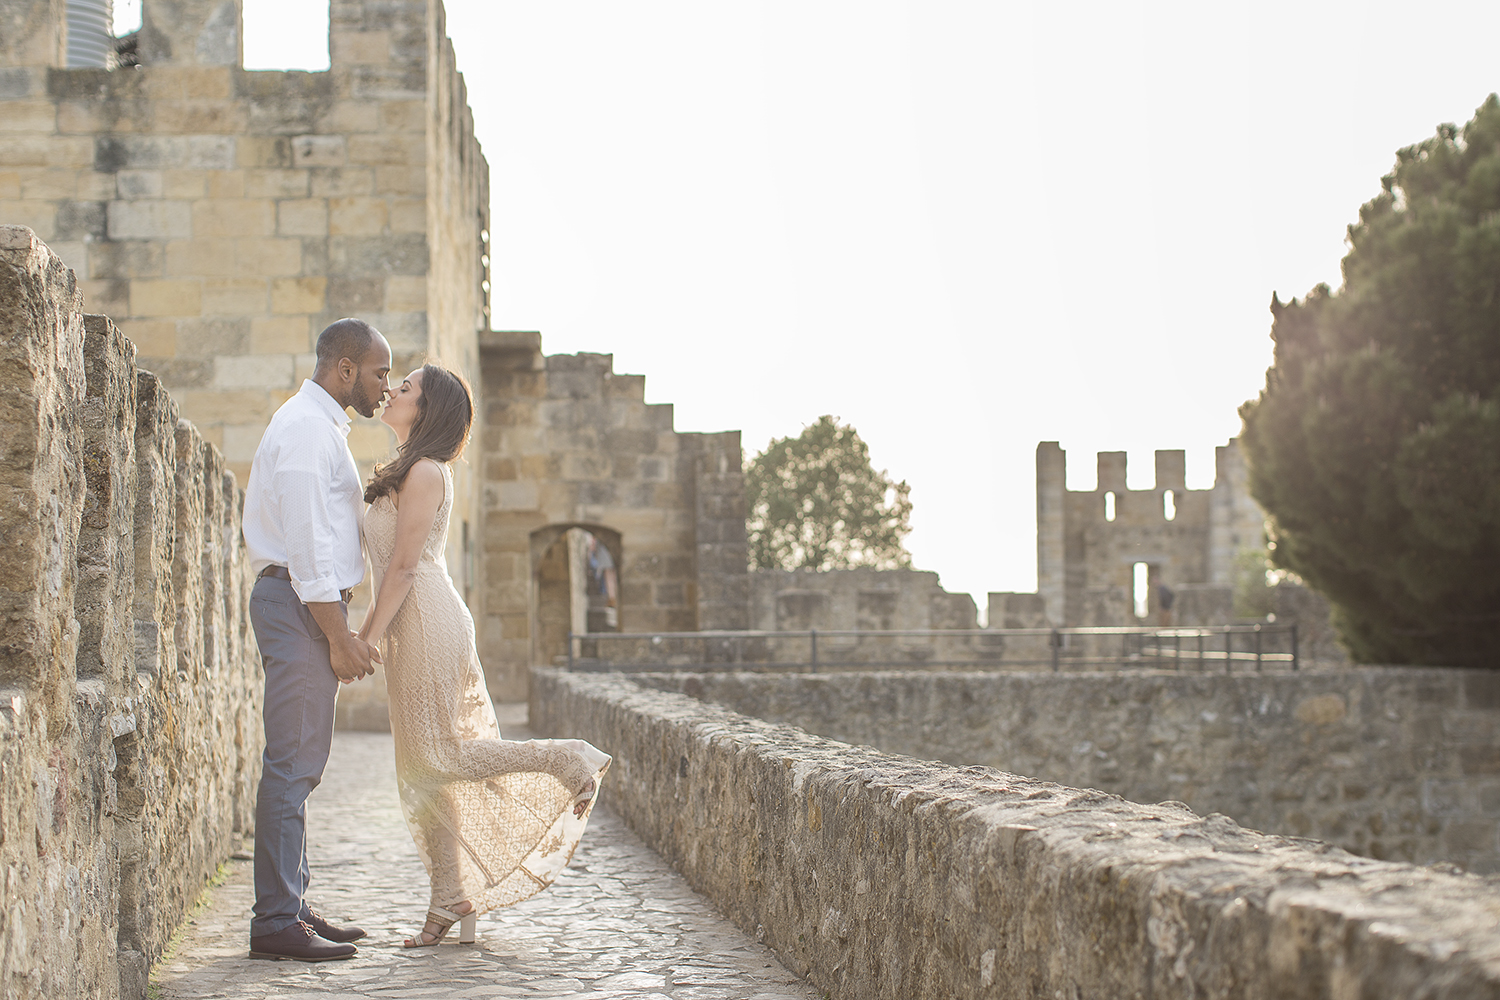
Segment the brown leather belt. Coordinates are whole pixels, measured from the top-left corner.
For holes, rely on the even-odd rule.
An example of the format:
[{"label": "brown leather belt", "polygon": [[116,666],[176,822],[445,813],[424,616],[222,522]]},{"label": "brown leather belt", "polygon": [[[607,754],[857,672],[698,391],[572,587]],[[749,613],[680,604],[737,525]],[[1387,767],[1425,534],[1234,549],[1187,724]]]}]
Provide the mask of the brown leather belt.
[{"label": "brown leather belt", "polygon": [[[280,565],[273,564],[266,567],[259,573],[259,577],[269,577],[284,580],[290,582],[291,578],[288,568]],[[346,604],[352,600],[352,588],[346,588],[340,592],[340,598]]]}]

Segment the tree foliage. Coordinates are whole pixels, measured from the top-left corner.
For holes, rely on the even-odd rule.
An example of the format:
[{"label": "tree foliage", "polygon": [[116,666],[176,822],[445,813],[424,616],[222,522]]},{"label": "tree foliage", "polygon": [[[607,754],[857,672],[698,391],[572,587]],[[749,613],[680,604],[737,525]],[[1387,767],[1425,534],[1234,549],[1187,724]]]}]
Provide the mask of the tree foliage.
[{"label": "tree foliage", "polygon": [[910,529],[911,506],[908,483],[892,481],[886,472],[872,469],[867,446],[852,426],[838,424],[834,417],[825,415],[797,436],[775,439],[749,463],[746,475],[750,561],[752,569],[846,569],[863,567],[886,569],[910,567],[910,557],[902,544]]},{"label": "tree foliage", "polygon": [[1269,514],[1274,563],[1295,572],[1329,599],[1343,641],[1357,661],[1500,667],[1500,270],[1500,103],[1493,94],[1462,129],[1443,124],[1432,138],[1398,152],[1396,168],[1349,228],[1342,287],[1336,295],[1324,285],[1284,306],[1273,296],[1275,359],[1260,397],[1242,407],[1253,494]]}]

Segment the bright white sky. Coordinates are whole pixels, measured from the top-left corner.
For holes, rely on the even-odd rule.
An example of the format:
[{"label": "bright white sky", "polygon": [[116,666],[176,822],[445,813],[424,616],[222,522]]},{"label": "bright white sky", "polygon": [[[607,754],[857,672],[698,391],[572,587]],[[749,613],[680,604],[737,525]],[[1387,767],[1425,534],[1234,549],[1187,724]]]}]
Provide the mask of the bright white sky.
[{"label": "bright white sky", "polygon": [[[1435,0],[1418,8],[1383,0],[1258,0],[1251,2],[787,2],[448,0],[448,22],[491,173],[498,328],[540,330],[547,353],[613,352],[616,371],[646,374],[648,401],[674,403],[678,430],[742,429],[747,457],[828,412],[856,426],[878,466],[912,484],[914,562],[958,592],[1035,589],[1034,446],[1058,439],[1069,452],[1071,488],[1093,489],[1096,450],[1128,450],[1133,488],[1151,486],[1153,448],[1187,448],[1189,487],[1211,486],[1214,447],[1239,432],[1238,405],[1259,391],[1270,356],[1268,301],[1338,282],[1345,230],[1403,146],[1425,139],[1441,121],[1465,122],[1500,80],[1487,40],[1500,37],[1500,4]],[[326,42],[306,0],[245,0],[247,66],[326,67]]]}]

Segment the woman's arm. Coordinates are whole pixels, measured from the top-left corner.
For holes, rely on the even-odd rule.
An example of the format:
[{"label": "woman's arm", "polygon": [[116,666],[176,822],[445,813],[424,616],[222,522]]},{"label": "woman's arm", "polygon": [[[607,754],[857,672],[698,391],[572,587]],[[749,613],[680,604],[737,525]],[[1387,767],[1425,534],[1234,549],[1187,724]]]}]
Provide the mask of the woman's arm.
[{"label": "woman's arm", "polygon": [[444,476],[440,467],[433,462],[423,460],[413,465],[394,498],[397,503],[396,539],[390,563],[383,577],[376,600],[357,635],[371,645],[378,643],[410,591],[422,552],[445,494]]}]

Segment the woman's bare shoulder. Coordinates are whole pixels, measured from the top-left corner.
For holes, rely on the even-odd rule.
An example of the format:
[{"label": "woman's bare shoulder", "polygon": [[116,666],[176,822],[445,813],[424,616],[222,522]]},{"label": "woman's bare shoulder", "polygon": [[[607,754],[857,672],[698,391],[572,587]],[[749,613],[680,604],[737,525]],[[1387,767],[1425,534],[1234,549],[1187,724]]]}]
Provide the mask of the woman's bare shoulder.
[{"label": "woman's bare shoulder", "polygon": [[445,477],[442,465],[434,460],[427,458],[423,458],[415,462],[408,471],[403,487],[403,492],[413,486],[423,489],[443,489]]}]

